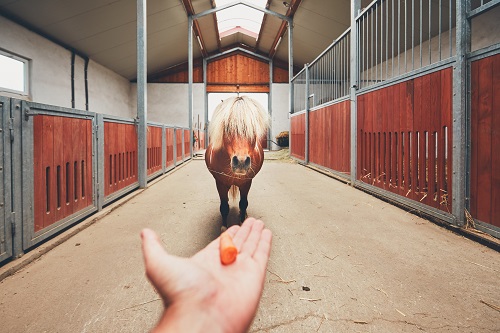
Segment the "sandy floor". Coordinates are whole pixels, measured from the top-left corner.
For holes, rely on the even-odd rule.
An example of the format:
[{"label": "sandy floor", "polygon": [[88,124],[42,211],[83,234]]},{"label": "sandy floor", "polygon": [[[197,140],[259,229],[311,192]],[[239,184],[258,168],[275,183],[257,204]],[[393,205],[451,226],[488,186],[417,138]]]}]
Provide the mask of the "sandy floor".
[{"label": "sandy floor", "polygon": [[[262,170],[254,181],[249,197],[249,215],[262,219],[273,232],[274,238],[264,293],[251,332],[500,332],[500,303],[500,254],[335,180],[285,159],[266,161]],[[159,233],[169,252],[182,256],[190,256],[217,236],[220,230],[219,203],[214,181],[201,160],[193,160],[155,184],[106,216],[13,275],[0,282],[0,332],[147,332],[154,324],[162,310],[162,305],[144,275],[139,236],[142,227],[151,227]],[[237,202],[230,202],[233,222],[237,219]]]}]

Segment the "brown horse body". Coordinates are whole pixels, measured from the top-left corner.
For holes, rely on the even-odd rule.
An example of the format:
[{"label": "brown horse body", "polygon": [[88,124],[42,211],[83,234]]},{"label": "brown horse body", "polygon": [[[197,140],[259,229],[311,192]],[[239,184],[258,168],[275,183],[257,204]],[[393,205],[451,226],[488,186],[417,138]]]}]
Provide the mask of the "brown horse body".
[{"label": "brown horse body", "polygon": [[227,228],[227,219],[229,212],[229,192],[232,187],[233,198],[236,196],[236,187],[239,188],[240,196],[239,206],[240,210],[240,219],[242,223],[247,216],[246,212],[248,205],[248,195],[253,179],[263,166],[264,154],[260,141],[267,129],[268,123],[268,115],[259,104],[247,97],[238,97],[229,99],[220,104],[215,111],[209,129],[210,143],[205,153],[205,161],[208,169],[215,179],[220,199],[220,212],[222,216],[223,228]]}]

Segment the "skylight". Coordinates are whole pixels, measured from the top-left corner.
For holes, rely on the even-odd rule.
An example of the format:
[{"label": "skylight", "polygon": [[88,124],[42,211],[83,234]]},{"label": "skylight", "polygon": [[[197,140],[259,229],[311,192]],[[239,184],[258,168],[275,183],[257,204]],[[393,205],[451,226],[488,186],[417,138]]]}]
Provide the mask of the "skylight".
[{"label": "skylight", "polygon": [[[260,31],[264,15],[264,13],[253,8],[240,4],[239,4],[223,10],[216,13],[220,39],[222,38],[238,32],[242,33],[257,39]],[[267,0],[252,0],[251,3],[259,7],[265,8]],[[234,0],[216,0],[216,8],[226,4],[234,2]]]}]

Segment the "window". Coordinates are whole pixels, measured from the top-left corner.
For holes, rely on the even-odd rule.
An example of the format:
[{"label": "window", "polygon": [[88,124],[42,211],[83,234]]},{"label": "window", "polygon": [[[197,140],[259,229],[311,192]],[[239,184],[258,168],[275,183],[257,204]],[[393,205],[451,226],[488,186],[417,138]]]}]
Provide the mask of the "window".
[{"label": "window", "polygon": [[[221,39],[232,34],[239,32],[257,39],[259,34],[264,14],[264,13],[260,11],[242,4],[236,5],[220,11],[216,13],[219,32],[219,35]],[[216,7],[219,7],[229,3],[234,2],[234,0],[216,0]],[[253,3],[257,6],[264,8],[268,0],[254,0]]]},{"label": "window", "polygon": [[0,50],[0,91],[3,91],[27,95],[28,93],[28,60],[8,53]]}]

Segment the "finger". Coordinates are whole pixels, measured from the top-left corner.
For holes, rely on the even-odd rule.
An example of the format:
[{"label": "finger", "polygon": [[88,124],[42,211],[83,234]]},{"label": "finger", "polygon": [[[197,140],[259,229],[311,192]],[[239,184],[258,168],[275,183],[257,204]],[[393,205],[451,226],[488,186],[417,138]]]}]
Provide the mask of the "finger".
[{"label": "finger", "polygon": [[242,225],[237,231],[233,238],[233,241],[238,250],[238,252],[241,252],[242,246],[248,237],[250,233],[252,226],[255,221],[255,219],[253,218],[249,218],[244,221]]},{"label": "finger", "polygon": [[270,254],[271,249],[272,237],[272,232],[268,229],[264,229],[261,234],[258,244],[253,257],[262,271],[265,271]]},{"label": "finger", "polygon": [[259,243],[259,241],[261,237],[262,230],[264,229],[264,223],[260,220],[255,220],[255,221],[252,225],[252,227],[250,233],[248,237],[244,243],[241,250],[241,253],[246,253],[251,257],[253,257],[255,251]]},{"label": "finger", "polygon": [[146,275],[152,284],[164,299],[164,301],[168,301],[169,295],[168,296],[169,291],[167,288],[168,282],[177,278],[175,269],[179,266],[177,263],[178,259],[174,256],[169,255],[164,249],[159,238],[155,232],[149,229],[145,229],[141,232],[142,244],[142,250],[144,258],[146,271]]},{"label": "finger", "polygon": [[[216,239],[209,243],[206,247],[206,249],[214,250],[215,248],[218,252],[220,244],[220,237],[217,237]],[[230,234],[233,239],[234,237],[240,227],[239,225],[234,225],[225,231]]]}]

